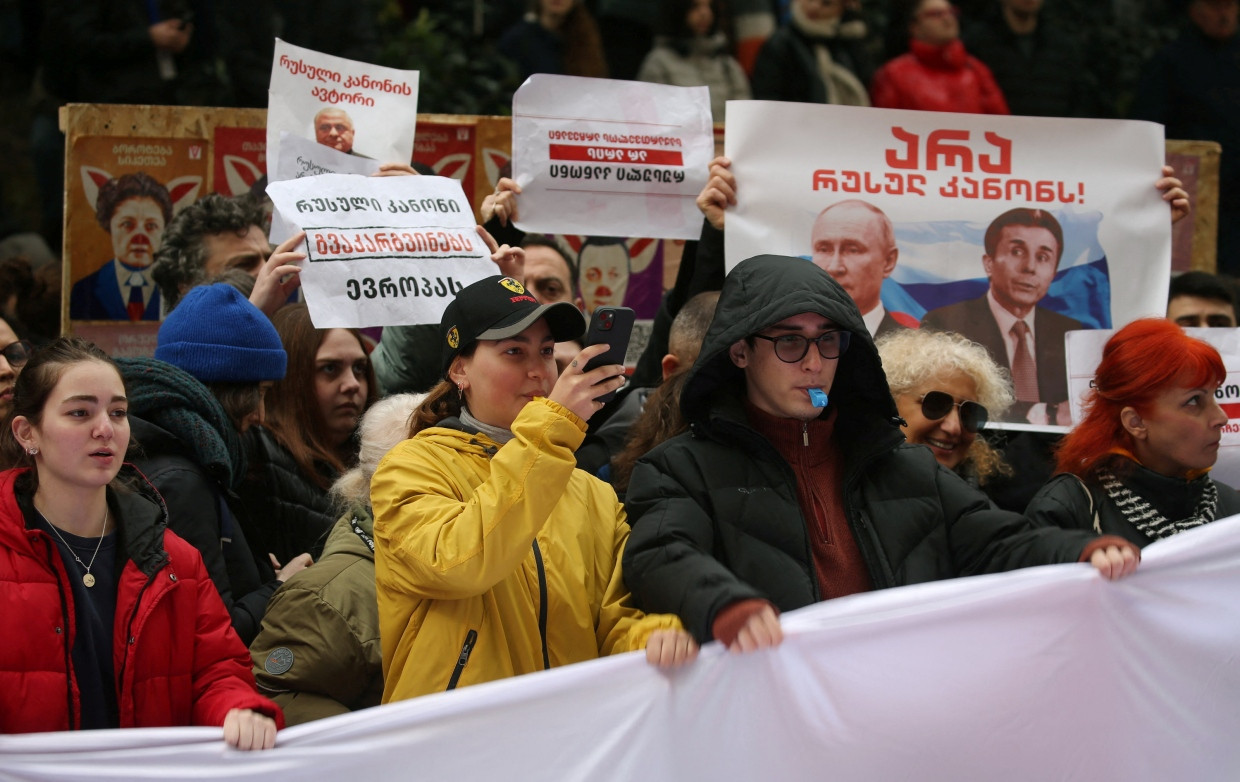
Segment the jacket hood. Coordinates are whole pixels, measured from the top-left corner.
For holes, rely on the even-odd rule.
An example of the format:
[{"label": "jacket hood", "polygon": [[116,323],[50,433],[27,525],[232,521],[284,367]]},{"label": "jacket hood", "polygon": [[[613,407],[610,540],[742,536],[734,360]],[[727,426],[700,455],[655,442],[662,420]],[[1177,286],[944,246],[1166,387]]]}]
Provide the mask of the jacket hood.
[{"label": "jacket hood", "polygon": [[842,417],[862,416],[883,421],[893,429],[898,415],[874,343],[852,298],[827,273],[805,259],[764,254],[745,260],[734,268],[725,279],[714,316],[681,397],[681,412],[690,423],[708,420],[715,396],[722,394],[744,396],[744,375],[727,353],[732,344],[786,318],[807,312],[823,315],[851,333],[849,346],[842,356],[829,394],[832,407],[840,408]]},{"label": "jacket hood", "polygon": [[357,503],[350,505],[332,528],[319,561],[331,554],[348,554],[374,562],[374,540],[372,512],[368,505]]}]

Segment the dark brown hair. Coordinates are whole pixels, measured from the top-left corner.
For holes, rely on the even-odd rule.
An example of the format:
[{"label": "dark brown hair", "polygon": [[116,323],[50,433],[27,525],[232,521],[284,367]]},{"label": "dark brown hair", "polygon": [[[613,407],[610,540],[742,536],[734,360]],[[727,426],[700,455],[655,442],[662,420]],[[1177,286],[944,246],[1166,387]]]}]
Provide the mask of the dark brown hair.
[{"label": "dark brown hair", "polygon": [[[315,391],[316,353],[330,329],[315,329],[306,304],[295,304],[282,307],[271,319],[288,355],[288,369],[283,379],[275,382],[267,395],[265,425],[291,454],[305,477],[326,490],[337,476],[350,466],[356,457],[349,454],[349,447],[339,449],[331,446],[327,425],[320,409]],[[379,398],[372,364],[367,360],[366,369],[367,392],[363,410]],[[346,329],[358,342],[365,353],[365,344],[359,332],[353,329]],[[324,475],[315,463],[325,464],[332,470],[333,475]]]},{"label": "dark brown hair", "polygon": [[[603,45],[598,27],[593,17],[584,4],[584,0],[576,0],[572,8],[568,13],[560,30],[564,45],[563,52],[563,74],[568,75],[599,78],[607,78],[609,74],[606,61],[603,56]],[[541,12],[541,2],[534,0],[532,5],[536,14]]]},{"label": "dark brown hair", "polygon": [[[61,337],[34,351],[16,380],[12,408],[4,423],[5,431],[0,438],[0,463],[4,468],[35,467],[34,457],[27,453],[12,432],[13,419],[21,415],[35,426],[40,425],[45,407],[53,390],[70,366],[88,361],[96,361],[112,367],[124,384],[124,379],[120,369],[108,354],[90,341],[77,337]],[[37,488],[37,470],[32,470],[34,484]]]},{"label": "dark brown hair", "polygon": [[612,483],[618,492],[626,491],[635,465],[638,460],[656,446],[688,429],[688,423],[684,418],[680,408],[680,397],[689,373],[687,367],[666,380],[648,396],[642,413],[632,426],[624,448],[611,460]]},{"label": "dark brown hair", "polygon": [[117,208],[126,200],[138,198],[147,198],[154,201],[160,208],[166,225],[172,218],[173,206],[167,189],[144,171],[132,174],[126,174],[114,179],[109,180],[99,189],[96,201],[96,219],[105,231],[111,232],[110,221]]}]

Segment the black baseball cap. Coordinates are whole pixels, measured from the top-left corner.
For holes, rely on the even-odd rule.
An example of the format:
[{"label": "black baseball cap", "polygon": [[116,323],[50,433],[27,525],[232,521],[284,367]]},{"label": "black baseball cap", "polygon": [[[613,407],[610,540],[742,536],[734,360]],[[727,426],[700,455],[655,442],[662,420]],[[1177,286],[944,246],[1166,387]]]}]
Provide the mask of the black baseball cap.
[{"label": "black baseball cap", "polygon": [[446,308],[440,324],[440,336],[442,347],[442,372],[446,376],[453,359],[477,340],[500,340],[517,335],[540,318],[545,318],[555,341],[560,342],[580,339],[586,327],[584,315],[570,302],[541,304],[527,292],[522,283],[510,277],[492,276],[465,287]]}]

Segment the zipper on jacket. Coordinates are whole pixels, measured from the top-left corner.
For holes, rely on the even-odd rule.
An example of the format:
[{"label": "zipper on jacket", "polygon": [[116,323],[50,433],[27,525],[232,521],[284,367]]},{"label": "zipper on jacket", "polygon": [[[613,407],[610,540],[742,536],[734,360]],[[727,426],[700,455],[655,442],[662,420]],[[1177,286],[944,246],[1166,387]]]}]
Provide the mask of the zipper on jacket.
[{"label": "zipper on jacket", "polygon": [[538,574],[540,595],[539,600],[539,628],[542,648],[544,671],[550,668],[547,644],[547,619],[548,605],[546,576],[543,559],[536,539],[532,543]]},{"label": "zipper on jacket", "polygon": [[808,426],[808,422],[804,421],[802,425],[803,431],[803,447],[809,447]]},{"label": "zipper on jacket", "polygon": [[[116,678],[118,692],[123,688],[125,672],[135,640],[133,633],[133,626],[146,591],[154,581],[159,572],[163,570],[162,566],[150,575],[136,597],[133,608],[127,621],[124,641],[125,645],[125,651]],[[122,565],[122,577],[124,568]]]},{"label": "zipper on jacket", "polygon": [[59,551],[45,534],[40,533],[42,542],[48,557],[48,565],[56,579],[57,588],[61,606],[62,626],[62,645],[64,652],[64,663],[66,675],[66,695],[68,724],[70,730],[77,730],[81,727],[78,725],[73,700],[73,686],[76,678],[72,663],[70,640],[70,617],[68,603],[65,592],[65,585],[56,568],[55,562],[51,557],[60,557]]},{"label": "zipper on jacket", "polygon": [[447,690],[453,690],[457,685],[460,677],[469,659],[477,639],[477,630],[470,629],[467,634],[448,684]]}]

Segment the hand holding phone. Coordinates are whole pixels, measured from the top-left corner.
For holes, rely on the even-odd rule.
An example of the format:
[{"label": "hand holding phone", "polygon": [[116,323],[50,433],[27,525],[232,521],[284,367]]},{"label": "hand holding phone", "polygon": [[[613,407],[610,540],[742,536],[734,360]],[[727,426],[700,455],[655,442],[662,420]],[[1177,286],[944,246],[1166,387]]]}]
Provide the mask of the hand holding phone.
[{"label": "hand holding phone", "polygon": [[[587,372],[597,367],[612,364],[623,364],[635,319],[635,313],[630,307],[600,307],[594,312],[584,339],[585,345],[608,344],[608,350],[587,363],[582,372]],[[595,398],[599,401],[607,402],[614,398],[616,391],[614,390]]]}]

